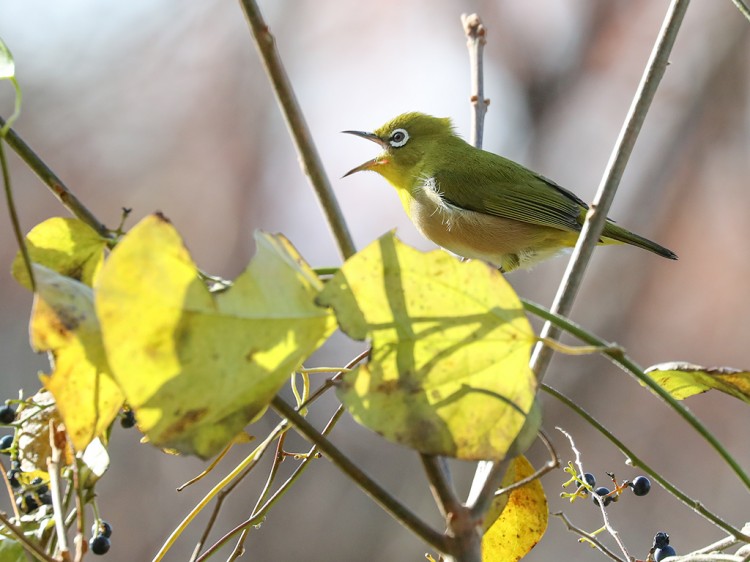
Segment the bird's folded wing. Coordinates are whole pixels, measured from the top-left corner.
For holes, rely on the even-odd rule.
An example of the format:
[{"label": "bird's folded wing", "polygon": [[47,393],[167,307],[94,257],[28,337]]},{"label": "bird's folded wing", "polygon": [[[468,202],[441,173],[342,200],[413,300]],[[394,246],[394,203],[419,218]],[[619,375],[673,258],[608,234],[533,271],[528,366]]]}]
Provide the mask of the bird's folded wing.
[{"label": "bird's folded wing", "polygon": [[571,192],[542,176],[525,169],[521,173],[512,178],[503,177],[503,174],[489,174],[476,170],[458,175],[454,172],[449,170],[436,173],[435,178],[441,196],[448,202],[459,207],[508,219],[571,231],[579,231],[587,205]]}]

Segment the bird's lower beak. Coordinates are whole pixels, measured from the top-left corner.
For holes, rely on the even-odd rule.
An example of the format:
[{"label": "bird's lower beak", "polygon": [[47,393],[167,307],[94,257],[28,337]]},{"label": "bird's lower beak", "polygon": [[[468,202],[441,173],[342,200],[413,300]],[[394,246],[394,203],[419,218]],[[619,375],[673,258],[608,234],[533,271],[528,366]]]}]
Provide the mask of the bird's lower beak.
[{"label": "bird's lower beak", "polygon": [[[350,134],[369,140],[378,144],[384,148],[388,146],[386,142],[374,133],[359,131],[347,130],[342,133]],[[346,177],[354,173],[361,171],[372,170],[372,168],[385,162],[383,158],[379,156],[364,163],[354,168],[341,177]]]}]

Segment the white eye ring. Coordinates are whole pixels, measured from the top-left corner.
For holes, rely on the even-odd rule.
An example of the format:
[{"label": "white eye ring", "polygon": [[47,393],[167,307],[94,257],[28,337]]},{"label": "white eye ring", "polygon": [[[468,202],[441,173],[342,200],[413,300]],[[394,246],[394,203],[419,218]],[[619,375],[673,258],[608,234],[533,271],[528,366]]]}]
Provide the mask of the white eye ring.
[{"label": "white eye ring", "polygon": [[389,137],[389,143],[392,147],[397,148],[404,146],[408,142],[409,138],[409,133],[404,129],[400,128],[394,130]]}]

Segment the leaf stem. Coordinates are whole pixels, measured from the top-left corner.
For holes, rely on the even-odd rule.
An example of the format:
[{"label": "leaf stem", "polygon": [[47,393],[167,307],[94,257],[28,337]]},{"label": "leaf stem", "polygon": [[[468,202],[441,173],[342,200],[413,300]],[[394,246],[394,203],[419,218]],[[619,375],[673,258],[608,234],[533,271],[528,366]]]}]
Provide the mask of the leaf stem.
[{"label": "leaf stem", "polygon": [[275,40],[263,18],[259,8],[255,0],[239,0],[253,36],[254,40],[275,93],[300,158],[303,172],[309,177],[337,243],[340,254],[345,259],[353,255],[356,251],[353,241],[338,203],[326,174],[300,107],[275,45]]},{"label": "leaf stem", "polygon": [[[111,239],[112,235],[108,228],[97,219],[90,210],[83,205],[80,201],[28,145],[19,137],[12,128],[7,131],[6,140],[10,146],[50,189],[62,204],[66,208],[77,218],[88,225],[104,238]],[[0,117],[0,127],[5,126],[5,121]]]},{"label": "leaf stem", "polygon": [[[594,249],[598,242],[606,222],[607,215],[652,101],[668,64],[669,55],[689,4],[689,0],[672,0],[627,116],[594,199],[585,220],[579,237],[551,308],[553,312],[565,315],[569,314]],[[539,380],[543,380],[554,350],[538,343],[531,357],[531,365]],[[539,337],[556,339],[560,333],[553,324],[546,322]]]},{"label": "leaf stem", "polygon": [[278,413],[285,418],[307,439],[319,447],[321,452],[343,472],[348,476],[377,503],[403,525],[431,546],[444,553],[451,552],[451,543],[450,538],[434,530],[365,473],[304,418],[289,405],[276,395],[271,404]]}]

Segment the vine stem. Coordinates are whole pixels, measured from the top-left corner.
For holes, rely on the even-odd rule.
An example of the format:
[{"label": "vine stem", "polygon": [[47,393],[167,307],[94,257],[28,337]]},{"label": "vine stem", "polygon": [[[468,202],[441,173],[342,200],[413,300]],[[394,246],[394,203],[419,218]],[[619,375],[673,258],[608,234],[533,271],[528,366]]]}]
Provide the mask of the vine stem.
[{"label": "vine stem", "polygon": [[154,557],[152,562],[160,562],[174,543],[191,522],[214,497],[218,494],[236,478],[248,467],[257,463],[273,441],[277,439],[280,435],[288,429],[288,423],[282,420],[249,455],[218,483],[201,500],[172,532],[160,549]]},{"label": "vine stem", "polygon": [[[226,533],[201,555],[195,562],[203,562],[216,552],[229,540],[236,534],[240,532],[246,534],[252,526],[261,523],[269,511],[277,502],[291,487],[316,457],[318,448],[315,444],[308,452],[302,461],[284,483],[261,505],[260,497],[250,517]],[[345,411],[343,406],[339,406],[321,433],[324,435],[328,435]]]},{"label": "vine stem", "polygon": [[731,0],[735,5],[742,15],[750,21],[750,6],[743,0]]},{"label": "vine stem", "polygon": [[613,444],[625,455],[628,464],[641,469],[655,480],[668,492],[686,506],[694,511],[704,518],[725,531],[737,539],[750,542],[750,536],[723,521],[720,517],[707,509],[698,501],[686,495],[666,480],[610,432],[607,428],[571,399],[543,382],[541,389],[545,392],[556,398],[576,413]]},{"label": "vine stem", "polygon": [[14,234],[21,253],[26,270],[29,277],[32,292],[36,292],[36,282],[31,260],[24,236],[21,228],[14,200],[8,166],[4,148],[4,139],[9,129],[5,129],[3,134],[0,138],[0,163],[6,200]]},{"label": "vine stem", "polygon": [[[594,418],[574,402],[542,382],[541,389],[555,397],[573,410],[617,447],[629,460],[631,465],[639,467],[649,474],[673,496],[708,520],[734,536],[750,542],[750,536],[725,523],[716,515],[709,511],[697,501],[685,495],[658,474],[638,457]],[[733,468],[738,467],[737,463],[713,436],[692,414],[642,371],[639,367],[620,352],[613,352],[604,356],[646,384],[680,414],[691,425],[697,424],[701,429],[696,428],[699,434],[703,436],[726,461],[725,455],[729,457],[728,465]],[[522,300],[525,309],[545,320],[553,322],[558,327],[568,333],[592,345],[607,344],[605,342],[571,321],[561,316],[554,314],[540,306],[528,301]],[[740,468],[740,478],[745,474]]]},{"label": "vine stem", "polygon": [[299,433],[318,447],[321,452],[377,503],[403,525],[431,546],[443,553],[452,553],[454,542],[448,537],[434,530],[365,473],[293,408],[277,395],[271,403],[272,407],[292,425]]},{"label": "vine stem", "polygon": [[275,40],[263,18],[259,8],[255,0],[239,0],[251,31],[256,45],[299,155],[303,171],[309,177],[338,246],[341,256],[345,259],[357,252],[339,205],[326,174],[302,112],[275,45]]},{"label": "vine stem", "polygon": [[[111,239],[112,235],[109,229],[95,217],[93,213],[74,195],[62,181],[24,141],[11,127],[7,132],[5,139],[7,143],[52,192],[66,209],[83,222],[92,228],[103,238]],[[6,122],[0,116],[0,127],[5,126]]]},{"label": "vine stem", "polygon": [[[594,249],[598,242],[606,222],[607,215],[645,119],[667,66],[670,53],[689,4],[689,0],[672,0],[669,7],[640,83],[594,199],[588,212],[579,237],[551,308],[553,312],[565,315],[569,314]],[[531,360],[531,365],[539,380],[543,380],[553,353],[552,349],[540,343],[535,347]],[[560,332],[554,325],[546,322],[541,332],[540,338],[558,339]]]},{"label": "vine stem", "polygon": [[647,387],[671,408],[703,438],[727,464],[746,488],[750,489],[750,477],[716,437],[684,406],[667,391],[658,384],[637,364],[619,348],[598,337],[565,318],[529,301],[522,300],[524,308],[569,333],[592,345],[599,345],[603,347],[602,355]]}]

